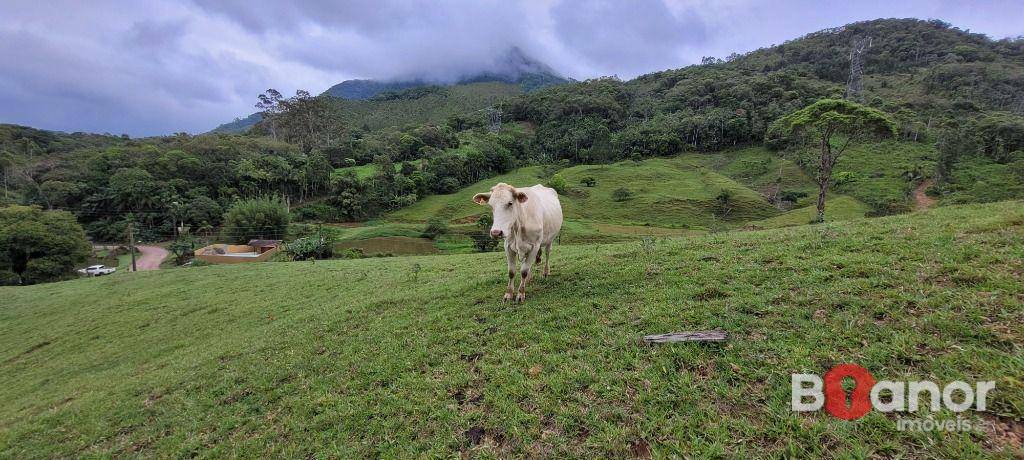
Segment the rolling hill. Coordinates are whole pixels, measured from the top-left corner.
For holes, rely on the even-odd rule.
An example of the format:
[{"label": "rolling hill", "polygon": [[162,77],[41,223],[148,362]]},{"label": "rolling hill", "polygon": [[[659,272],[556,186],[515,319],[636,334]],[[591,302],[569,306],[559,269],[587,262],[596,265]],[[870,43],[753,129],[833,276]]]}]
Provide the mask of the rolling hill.
[{"label": "rolling hill", "polygon": [[[135,274],[24,287],[0,287],[0,457],[152,456],[346,457],[432,455],[622,457],[649,450],[654,456],[762,456],[969,457],[1021,455],[1006,433],[1024,411],[1022,344],[1024,203],[952,206],[906,215],[774,230],[728,233],[653,242],[555,247],[551,278],[534,280],[524,306],[498,303],[504,281],[504,256],[497,253],[448,256],[216,266]],[[859,363],[882,379],[996,380],[987,414],[965,413],[988,423],[978,432],[932,434],[896,430],[892,419],[874,411],[858,422],[790,411],[790,372],[821,373],[846,360]],[[649,347],[636,343],[643,334],[720,328],[732,334],[727,345],[683,344]],[[954,414],[943,412],[931,415],[944,421]]]},{"label": "rolling hill", "polygon": [[[799,208],[810,206],[816,193],[816,185],[794,162],[761,146],[713,153],[688,153],[673,157],[621,162],[605,165],[580,165],[557,170],[571,188],[561,196],[566,219],[625,225],[706,230],[758,225],[758,221],[786,214],[790,216],[765,223],[772,226],[787,222],[794,226],[809,222],[795,217],[807,213],[806,209],[789,211],[777,209],[765,198],[773,193],[790,192],[800,196],[792,204]],[[910,189],[919,178],[911,173],[933,167],[934,148],[914,143],[888,141],[855,146],[836,166],[836,175],[844,178],[831,195],[829,206],[837,211],[830,218],[843,219],[873,214],[872,204],[881,209],[910,209]],[[423,222],[432,217],[442,217],[454,223],[469,221],[487,210],[471,202],[471,196],[501,182],[522,186],[550,183],[552,172],[540,166],[531,166],[480,181],[452,194],[429,196],[412,205],[389,214],[384,220],[395,222]],[[616,201],[611,194],[622,187],[633,194],[626,200]],[[730,203],[723,209],[717,198],[724,189],[731,193]],[[582,184],[583,178],[593,178],[596,183],[592,188]]]}]

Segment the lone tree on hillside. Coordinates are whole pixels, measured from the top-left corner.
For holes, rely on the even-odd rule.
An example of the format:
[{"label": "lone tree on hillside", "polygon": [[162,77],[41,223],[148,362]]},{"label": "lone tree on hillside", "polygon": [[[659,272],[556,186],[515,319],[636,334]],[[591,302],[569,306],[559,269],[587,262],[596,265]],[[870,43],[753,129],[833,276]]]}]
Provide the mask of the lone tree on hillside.
[{"label": "lone tree on hillside", "polygon": [[817,174],[814,178],[819,187],[816,222],[824,222],[824,216],[826,193],[831,181],[832,170],[837,161],[851,143],[869,139],[877,139],[896,135],[896,125],[887,115],[878,110],[845,100],[823,99],[783,117],[774,122],[766,134],[766,140],[781,138],[816,140],[819,144],[819,154],[806,160],[809,165],[817,164]]}]

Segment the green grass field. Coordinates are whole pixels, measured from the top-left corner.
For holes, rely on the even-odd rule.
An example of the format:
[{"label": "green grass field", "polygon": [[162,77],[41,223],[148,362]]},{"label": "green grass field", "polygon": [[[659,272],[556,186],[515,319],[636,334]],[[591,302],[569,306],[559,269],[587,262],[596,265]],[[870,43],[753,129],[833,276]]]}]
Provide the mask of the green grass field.
[{"label": "green grass field", "polygon": [[[808,175],[793,161],[763,147],[749,147],[730,151],[711,153],[688,153],[670,158],[654,158],[637,162],[627,161],[606,165],[579,165],[558,171],[572,189],[560,196],[566,220],[562,237],[564,242],[579,243],[622,241],[669,234],[690,234],[746,227],[771,228],[806,224],[813,216],[817,187]],[[830,193],[825,219],[835,221],[910,210],[910,192],[923,171],[934,170],[934,147],[907,142],[888,141],[852,146],[836,167],[835,176],[840,182]],[[396,211],[368,225],[377,236],[410,236],[405,229],[389,234],[392,229],[423,223],[435,216],[447,219],[455,226],[471,222],[488,210],[470,201],[474,194],[487,191],[499,181],[521,186],[550,183],[550,178],[540,166],[530,166],[480,181],[451,194],[427,196],[413,205]],[[781,212],[767,201],[766,196],[786,192],[801,194],[794,209]],[[723,212],[715,197],[724,190],[733,194],[727,210]],[[622,187],[633,193],[629,199],[616,201],[611,194]],[[583,186],[580,181],[588,177],[597,180],[594,187]],[[366,176],[372,173],[370,166],[361,166],[357,173]],[[473,229],[457,229],[463,233]]]},{"label": "green grass field", "polygon": [[[0,457],[159,456],[337,457],[480,456],[624,457],[651,452],[654,456],[725,457],[970,458],[1019,456],[1005,430],[1024,415],[1024,281],[1024,202],[937,208],[923,213],[804,226],[602,245],[557,246],[552,254],[552,277],[534,281],[526,305],[500,304],[505,279],[504,256],[499,253],[200,267],[0,289]],[[841,361],[860,363],[881,380],[996,380],[987,414],[965,413],[1005,427],[968,433],[898,432],[893,419],[875,411],[859,421],[841,421],[826,414],[790,412],[789,375],[795,372],[823,373]],[[638,345],[644,334],[722,328],[732,335],[726,344]]]},{"label": "green grass field", "polygon": [[[610,224],[672,228],[704,229],[720,225],[736,226],[743,221],[773,216],[779,213],[756,192],[702,164],[695,156],[686,155],[674,158],[656,158],[638,162],[626,161],[609,165],[584,165],[567,168],[558,172],[574,190],[560,197],[566,219]],[[440,216],[456,222],[465,221],[484,212],[486,208],[471,202],[474,194],[487,191],[499,181],[519,186],[549,183],[549,178],[542,176],[541,167],[527,167],[499,176],[483,180],[452,194],[429,196],[413,205],[390,214],[385,220],[401,222],[421,222],[433,216]],[[733,193],[732,211],[722,216],[716,215],[716,194],[725,189]],[[612,193],[619,188],[626,188],[633,194],[624,201],[613,200]],[[597,182],[593,188],[579,185],[583,177],[593,177]]]}]

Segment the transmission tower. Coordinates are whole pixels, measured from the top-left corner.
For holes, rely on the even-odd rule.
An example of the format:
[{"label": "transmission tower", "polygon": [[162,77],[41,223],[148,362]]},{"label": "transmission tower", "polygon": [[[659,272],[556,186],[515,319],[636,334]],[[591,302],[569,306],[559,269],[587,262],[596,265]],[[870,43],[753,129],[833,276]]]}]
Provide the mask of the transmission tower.
[{"label": "transmission tower", "polygon": [[490,132],[496,133],[501,130],[501,111],[492,107],[488,107],[487,112],[490,120],[490,124],[489,128]]},{"label": "transmission tower", "polygon": [[851,63],[850,74],[846,90],[846,99],[856,101],[861,100],[863,68],[863,57],[867,50],[871,45],[872,41],[871,37],[866,36],[864,37],[854,38],[849,59]]}]

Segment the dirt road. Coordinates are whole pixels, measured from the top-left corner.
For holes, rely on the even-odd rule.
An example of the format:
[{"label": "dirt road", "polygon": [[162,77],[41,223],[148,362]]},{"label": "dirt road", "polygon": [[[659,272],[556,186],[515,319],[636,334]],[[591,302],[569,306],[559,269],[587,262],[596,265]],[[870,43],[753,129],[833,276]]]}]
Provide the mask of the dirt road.
[{"label": "dirt road", "polygon": [[934,206],[937,200],[927,195],[925,191],[935,182],[931,179],[926,179],[914,189],[913,194],[915,202],[915,210],[925,210]]},{"label": "dirt road", "polygon": [[158,246],[150,246],[138,245],[137,247],[141,255],[136,262],[137,269],[140,271],[151,270],[158,270],[162,261],[168,257],[169,253],[166,249]]}]

